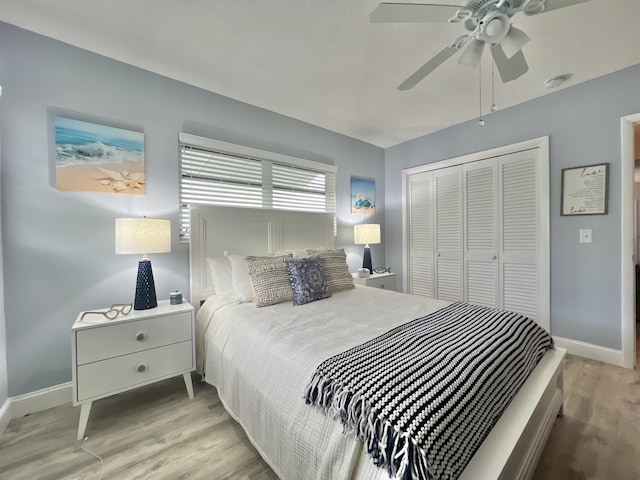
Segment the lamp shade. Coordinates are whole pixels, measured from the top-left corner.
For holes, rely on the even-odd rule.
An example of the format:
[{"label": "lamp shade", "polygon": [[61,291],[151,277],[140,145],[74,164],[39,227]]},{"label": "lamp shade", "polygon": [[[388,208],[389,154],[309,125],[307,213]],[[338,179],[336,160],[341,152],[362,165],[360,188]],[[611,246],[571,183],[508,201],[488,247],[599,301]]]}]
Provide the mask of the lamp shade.
[{"label": "lamp shade", "polygon": [[522,31],[512,26],[508,32],[506,36],[500,43],[501,46],[507,58],[511,58],[517,53],[530,41],[530,37]]},{"label": "lamp shade", "polygon": [[171,251],[171,242],[170,221],[162,219],[140,218],[117,218],[115,226],[115,254],[140,254],[165,253]]},{"label": "lamp shade", "polygon": [[479,63],[485,46],[485,42],[477,39],[474,39],[465,49],[457,62],[465,66],[475,68]]},{"label": "lamp shade", "polygon": [[354,226],[354,244],[377,244],[381,243],[380,226],[379,224],[359,224]]}]

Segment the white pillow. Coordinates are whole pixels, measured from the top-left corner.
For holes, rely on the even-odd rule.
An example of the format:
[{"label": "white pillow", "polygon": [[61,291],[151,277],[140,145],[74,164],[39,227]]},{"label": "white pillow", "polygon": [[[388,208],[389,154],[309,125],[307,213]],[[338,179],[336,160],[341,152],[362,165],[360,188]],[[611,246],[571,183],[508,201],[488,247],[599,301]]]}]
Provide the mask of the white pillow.
[{"label": "white pillow", "polygon": [[236,296],[232,281],[232,271],[230,262],[228,258],[218,257],[212,258],[208,257],[207,260],[210,276],[212,280],[216,296],[220,298],[235,298]]},{"label": "white pillow", "polygon": [[248,269],[244,259],[246,255],[230,254],[224,253],[230,262],[231,270],[231,275],[232,283],[236,298],[240,302],[252,302],[254,298]]}]

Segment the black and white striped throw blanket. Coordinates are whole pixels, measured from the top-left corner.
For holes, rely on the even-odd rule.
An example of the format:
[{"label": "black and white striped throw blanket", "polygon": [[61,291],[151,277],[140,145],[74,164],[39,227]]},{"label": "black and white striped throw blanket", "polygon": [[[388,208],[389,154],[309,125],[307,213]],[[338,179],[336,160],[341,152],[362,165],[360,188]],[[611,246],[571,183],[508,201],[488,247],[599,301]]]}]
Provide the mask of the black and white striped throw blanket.
[{"label": "black and white striped throw blanket", "polygon": [[345,432],[353,432],[365,445],[375,464],[386,468],[391,478],[406,479],[453,480],[457,479],[501,415],[546,351],[553,348],[553,340],[547,332],[530,319],[520,314],[457,302],[433,313],[400,326],[372,340],[326,360],[318,367],[306,392],[306,404],[320,406],[342,420]]}]

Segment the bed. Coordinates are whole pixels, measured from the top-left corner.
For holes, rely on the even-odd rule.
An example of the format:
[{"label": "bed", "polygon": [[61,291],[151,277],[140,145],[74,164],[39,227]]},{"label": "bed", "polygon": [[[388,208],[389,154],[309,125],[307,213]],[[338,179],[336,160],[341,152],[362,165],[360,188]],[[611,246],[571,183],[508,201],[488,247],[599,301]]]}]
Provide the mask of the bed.
[{"label": "bed", "polygon": [[[318,250],[333,248],[333,217],[325,214],[267,211],[218,207],[194,207],[191,214],[191,302],[198,310],[196,324],[198,369],[206,382],[216,387],[223,404],[232,417],[239,422],[258,451],[279,477],[285,480],[324,479],[389,479],[385,470],[374,466],[362,443],[343,433],[342,424],[320,410],[305,404],[304,393],[316,367],[325,360],[400,325],[446,307],[450,302],[362,287],[336,293],[331,298],[297,307],[288,302],[262,308],[216,296],[206,259],[220,256],[226,251],[248,254],[268,254],[311,247]],[[557,348],[547,352],[516,395],[459,477],[463,480],[504,479],[530,479],[554,420],[562,408],[562,361],[565,351]]]}]

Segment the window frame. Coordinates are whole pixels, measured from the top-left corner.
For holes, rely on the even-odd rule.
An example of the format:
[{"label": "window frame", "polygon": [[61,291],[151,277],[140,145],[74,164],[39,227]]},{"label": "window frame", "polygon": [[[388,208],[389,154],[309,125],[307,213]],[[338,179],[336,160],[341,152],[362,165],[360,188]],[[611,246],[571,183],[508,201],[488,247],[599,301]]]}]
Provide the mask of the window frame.
[{"label": "window frame", "polygon": [[[336,181],[337,167],[333,165],[308,160],[268,151],[221,141],[180,132],[179,137],[179,237],[181,242],[186,243],[190,242],[190,229],[188,223],[188,203],[183,203],[183,179],[187,178],[183,173],[183,147],[188,147],[239,159],[248,159],[261,162],[262,169],[260,186],[263,200],[262,206],[241,205],[246,208],[281,210],[312,211],[322,211],[336,215],[337,203]],[[326,201],[324,210],[302,208],[298,209],[289,209],[281,207],[274,207],[274,191],[273,168],[276,164],[279,167],[298,169],[308,172],[315,172],[323,174],[325,183],[322,193],[325,197]],[[212,204],[209,202],[191,202],[195,204]],[[301,195],[306,190],[300,189]],[[313,195],[310,189],[307,194]],[[291,188],[292,192],[297,190]]]}]

